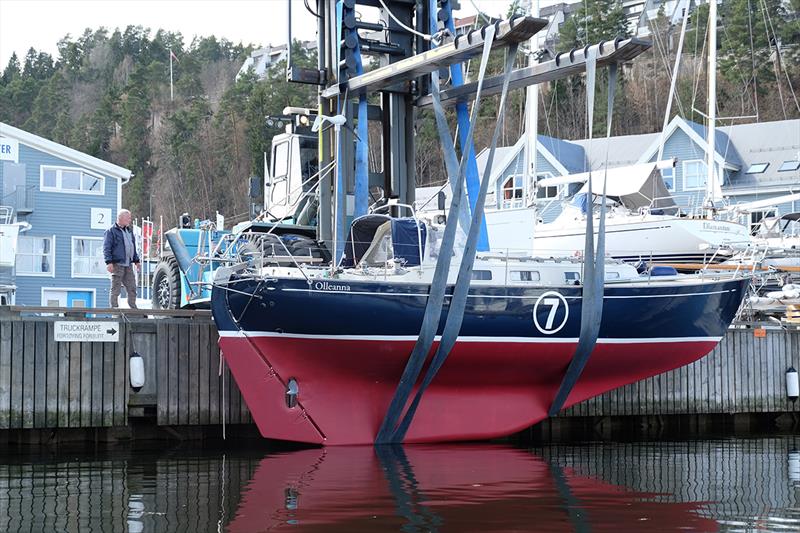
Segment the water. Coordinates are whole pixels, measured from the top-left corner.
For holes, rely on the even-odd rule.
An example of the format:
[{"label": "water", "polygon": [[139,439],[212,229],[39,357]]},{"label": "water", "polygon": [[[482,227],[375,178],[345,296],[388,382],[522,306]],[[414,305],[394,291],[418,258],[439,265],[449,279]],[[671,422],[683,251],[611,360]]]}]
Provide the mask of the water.
[{"label": "water", "polygon": [[525,448],[493,444],[424,446],[377,450],[369,447],[259,451],[190,451],[183,448],[154,452],[6,456],[6,464],[0,465],[0,531],[78,531],[82,532],[203,531],[253,532],[258,531],[399,531],[403,532],[526,531],[800,531],[800,436],[747,439],[629,443],[586,443]]}]

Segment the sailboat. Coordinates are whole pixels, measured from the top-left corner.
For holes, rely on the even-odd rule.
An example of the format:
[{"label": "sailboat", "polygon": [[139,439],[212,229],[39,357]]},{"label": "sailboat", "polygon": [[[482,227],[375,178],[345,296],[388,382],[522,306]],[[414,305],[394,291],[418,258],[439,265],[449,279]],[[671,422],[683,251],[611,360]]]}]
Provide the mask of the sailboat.
[{"label": "sailboat", "polygon": [[[451,175],[455,193],[444,224],[419,219],[413,207],[396,203],[385,206],[387,213],[405,209],[411,214],[394,218],[377,210],[355,217],[335,243],[332,264],[280,264],[254,252],[237,264],[217,269],[211,298],[212,314],[220,335],[219,346],[263,437],[317,444],[334,445],[441,442],[495,438],[512,434],[589,397],[692,362],[710,352],[726,332],[745,295],[750,279],[736,272],[709,276],[681,276],[669,269],[640,274],[632,265],[604,258],[602,216],[595,252],[591,216],[587,220],[585,252],[581,257],[543,257],[478,250],[488,178],[480,180],[471,213],[466,211],[465,168],[469,157],[464,154]],[[496,28],[540,27],[542,21],[525,17],[475,31],[484,38],[481,72],[466,136],[470,143],[480,107],[481,82]],[[509,41],[497,120],[488,154],[492,159],[499,136],[518,41]],[[453,149],[444,111],[434,106],[444,149]],[[599,45],[589,48],[587,63],[593,82]],[[353,151],[335,161],[344,168],[352,168]],[[389,70],[368,72],[370,79],[399,70],[393,64]],[[467,233],[463,245],[455,245],[457,227]],[[439,64],[430,71],[435,99]],[[327,117],[329,123],[345,126],[344,117]],[[416,70],[425,57],[410,58]],[[344,212],[344,193],[335,208]],[[433,49],[435,60],[444,54]]]},{"label": "sailboat", "polygon": [[[507,232],[509,215],[502,209],[487,209],[487,223],[491,234],[494,227],[497,242],[510,249],[532,250],[537,254],[553,255],[578,254],[583,246],[584,230],[587,216],[599,217],[597,200],[605,185],[608,189],[609,214],[606,223],[606,250],[611,257],[636,262],[701,263],[711,260],[719,262],[729,259],[736,250],[747,246],[752,240],[748,227],[735,221],[714,217],[714,208],[719,207],[722,200],[720,174],[714,161],[716,92],[716,5],[712,5],[713,15],[709,17],[709,58],[707,150],[707,173],[704,213],[688,215],[681,213],[664,183],[660,171],[675,166],[675,160],[662,160],[664,140],[663,133],[667,127],[688,16],[685,12],[664,124],[661,146],[655,161],[651,163],[593,171],[596,180],[592,191],[587,188],[589,172],[536,180],[535,185],[531,177],[536,175],[537,121],[533,118],[526,121],[526,132],[521,200],[535,198],[540,190],[559,188],[565,192],[573,183],[582,186],[577,193],[563,200],[563,211],[553,222],[545,223],[536,216],[527,217],[517,209],[514,215],[529,222],[528,226],[518,224],[516,232]],[[529,92],[526,104],[526,117],[536,115],[536,93]],[[530,201],[528,210],[534,212],[538,209]]]}]

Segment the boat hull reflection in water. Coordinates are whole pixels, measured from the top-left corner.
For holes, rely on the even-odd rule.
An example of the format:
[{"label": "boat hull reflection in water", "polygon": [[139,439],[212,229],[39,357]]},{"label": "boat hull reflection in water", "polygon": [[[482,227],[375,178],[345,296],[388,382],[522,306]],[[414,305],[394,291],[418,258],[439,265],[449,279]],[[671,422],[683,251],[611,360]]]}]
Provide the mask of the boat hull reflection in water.
[{"label": "boat hull reflection in water", "polygon": [[528,451],[501,446],[475,445],[432,447],[422,445],[409,447],[387,446],[314,449],[268,456],[262,460],[242,494],[239,507],[227,530],[236,533],[280,530],[325,531],[608,531],[667,530],[687,528],[696,531],[717,531],[717,523],[696,513],[700,505],[692,503],[659,503],[651,495],[610,484],[547,461]]}]

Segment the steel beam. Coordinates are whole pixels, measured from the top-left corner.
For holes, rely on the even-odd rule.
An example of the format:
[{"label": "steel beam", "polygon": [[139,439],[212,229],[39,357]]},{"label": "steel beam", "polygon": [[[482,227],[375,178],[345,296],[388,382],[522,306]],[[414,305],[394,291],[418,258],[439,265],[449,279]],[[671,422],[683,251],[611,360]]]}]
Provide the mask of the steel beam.
[{"label": "steel beam", "polygon": [[[585,71],[585,49],[579,49],[557,55],[555,59],[524,68],[518,69],[512,72],[509,86],[511,90],[531,85],[556,80]],[[600,44],[597,57],[597,63],[598,67],[610,64],[630,61],[651,47],[653,43],[635,38],[616,41],[606,41]],[[454,87],[441,91],[440,95],[443,106],[452,106],[459,102],[469,101],[474,98],[478,82],[473,82],[458,87]],[[500,76],[484,79],[482,91],[482,96],[488,96],[498,94],[502,87],[502,80]],[[429,94],[416,99],[416,105],[420,107],[427,107],[432,105],[432,98]]]},{"label": "steel beam", "polygon": [[[438,69],[448,67],[452,64],[462,62],[480,54],[483,46],[485,28],[480,28],[456,38],[450,42],[429,50],[351,78],[344,84],[350,97],[354,97],[365,92],[375,92],[413,79]],[[497,22],[494,43],[495,48],[505,46],[513,42],[525,42],[547,25],[547,20],[524,16]],[[339,86],[333,86],[323,92],[323,97],[332,97],[338,95],[341,90]]]}]

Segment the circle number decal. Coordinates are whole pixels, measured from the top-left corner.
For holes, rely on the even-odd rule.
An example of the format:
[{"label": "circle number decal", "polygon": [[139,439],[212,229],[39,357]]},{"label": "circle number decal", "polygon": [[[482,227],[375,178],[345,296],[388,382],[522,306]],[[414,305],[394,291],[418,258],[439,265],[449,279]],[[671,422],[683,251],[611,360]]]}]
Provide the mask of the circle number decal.
[{"label": "circle number decal", "polygon": [[[536,328],[542,333],[546,335],[550,335],[555,333],[562,329],[566,323],[569,313],[569,308],[566,299],[559,293],[555,291],[547,291],[538,298],[534,306],[533,313],[533,318]],[[540,321],[539,310],[541,306],[543,313],[543,322]]]}]

